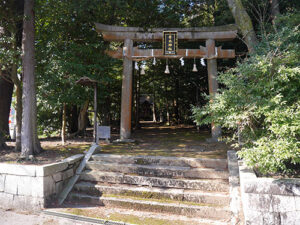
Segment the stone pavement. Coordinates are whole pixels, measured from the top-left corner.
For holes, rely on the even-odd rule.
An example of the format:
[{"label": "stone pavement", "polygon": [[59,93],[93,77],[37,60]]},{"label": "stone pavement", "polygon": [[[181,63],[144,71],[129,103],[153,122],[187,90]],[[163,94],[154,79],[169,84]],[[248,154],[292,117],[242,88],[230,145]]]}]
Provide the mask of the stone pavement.
[{"label": "stone pavement", "polygon": [[94,225],[94,223],[90,223],[72,220],[63,218],[55,217],[43,214],[44,213],[32,213],[17,211],[7,211],[0,208],[0,224],[3,225],[72,225]]}]

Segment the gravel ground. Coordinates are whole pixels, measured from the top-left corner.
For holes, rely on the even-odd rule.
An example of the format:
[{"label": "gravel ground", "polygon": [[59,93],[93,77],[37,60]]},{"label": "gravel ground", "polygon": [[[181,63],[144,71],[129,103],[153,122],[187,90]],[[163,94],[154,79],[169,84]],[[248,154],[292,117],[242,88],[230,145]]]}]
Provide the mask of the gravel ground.
[{"label": "gravel ground", "polygon": [[42,213],[30,213],[22,211],[14,211],[8,210],[8,211],[1,209],[0,210],[0,225],[94,225],[94,223],[80,222],[74,220],[56,217],[45,215]]}]

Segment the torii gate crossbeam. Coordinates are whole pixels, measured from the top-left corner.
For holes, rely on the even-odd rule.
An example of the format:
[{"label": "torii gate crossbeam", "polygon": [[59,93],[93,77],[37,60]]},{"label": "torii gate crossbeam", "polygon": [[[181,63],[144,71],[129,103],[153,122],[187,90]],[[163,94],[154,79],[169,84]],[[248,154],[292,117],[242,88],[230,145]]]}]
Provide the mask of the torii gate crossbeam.
[{"label": "torii gate crossbeam", "polygon": [[[237,29],[236,25],[230,25],[213,27],[177,28],[158,28],[145,30],[137,27],[127,27],[113,26],[96,23],[96,31],[102,34],[104,40],[109,41],[120,41],[124,42],[124,47],[115,51],[107,51],[107,54],[114,58],[123,58],[122,96],[121,105],[120,139],[124,141],[130,140],[131,134],[131,121],[132,99],[132,62],[153,58],[206,58],[207,60],[210,101],[213,101],[213,98],[218,89],[217,76],[217,58],[234,58],[235,54],[234,50],[228,49],[225,50],[220,47],[216,48],[215,45],[215,41],[230,41],[237,37]],[[162,49],[139,49],[133,47],[133,41],[148,42],[162,41],[163,37],[163,31],[167,31],[177,31],[179,40],[192,41],[205,41],[206,47],[200,46],[200,49],[179,49],[176,55],[164,55]],[[211,132],[213,141],[217,141],[217,139],[221,134],[221,129],[212,123]]]}]

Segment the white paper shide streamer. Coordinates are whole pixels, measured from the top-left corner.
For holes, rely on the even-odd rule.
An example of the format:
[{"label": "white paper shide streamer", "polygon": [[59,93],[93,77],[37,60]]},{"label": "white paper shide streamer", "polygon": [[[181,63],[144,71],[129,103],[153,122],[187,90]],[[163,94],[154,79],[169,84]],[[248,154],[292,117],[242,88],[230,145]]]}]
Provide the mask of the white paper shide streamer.
[{"label": "white paper shide streamer", "polygon": [[182,56],[179,60],[180,60],[181,66],[184,66],[184,60]]},{"label": "white paper shide streamer", "polygon": [[206,66],[205,63],[204,58],[202,58],[201,57],[200,62],[202,66]]}]

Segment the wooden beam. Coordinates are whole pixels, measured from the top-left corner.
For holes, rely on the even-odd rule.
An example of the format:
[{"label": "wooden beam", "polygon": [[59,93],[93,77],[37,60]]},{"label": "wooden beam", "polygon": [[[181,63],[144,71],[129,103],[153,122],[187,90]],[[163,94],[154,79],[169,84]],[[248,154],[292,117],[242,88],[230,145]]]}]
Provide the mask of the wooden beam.
[{"label": "wooden beam", "polygon": [[[206,48],[201,46],[201,48],[199,49],[178,49],[177,55],[164,55],[162,49],[140,49],[136,47],[133,49],[132,60],[137,61],[143,60],[151,58],[182,58],[180,57],[187,58],[208,58]],[[222,47],[218,47],[217,50],[217,56],[214,52],[210,57],[221,58],[235,58],[235,51],[231,49],[224,50]],[[123,56],[123,51],[120,47],[119,49],[114,51],[110,50],[107,50],[106,53],[113,58],[116,58],[121,59]]]},{"label": "wooden beam", "polygon": [[146,42],[161,41],[163,37],[163,31],[178,31],[178,39],[193,41],[197,41],[209,39],[214,39],[218,41],[225,41],[234,39],[237,35],[237,29],[236,25],[231,25],[211,27],[205,27],[183,28],[157,28],[144,30],[144,29],[136,27],[127,27],[113,26],[96,23],[96,28],[97,32],[102,33],[104,40],[111,41],[123,41],[126,39],[130,39],[134,41],[142,41]]},{"label": "wooden beam", "polygon": [[99,32],[159,32],[168,31],[189,32],[209,32],[230,31],[235,31],[239,28],[234,24],[230,24],[221,26],[201,27],[181,28],[154,28],[146,29],[139,27],[125,27],[121,26],[109,25],[99,23],[95,23],[96,29]]},{"label": "wooden beam", "polygon": [[[146,33],[142,32],[109,32],[102,32],[104,40],[111,41],[123,41],[128,38],[134,41],[149,42],[161,41],[163,37],[163,33],[161,32]],[[224,31],[220,32],[178,32],[178,39],[186,40],[191,41],[202,41],[208,39],[214,39],[218,41],[227,41],[232,40],[236,37],[237,33],[236,31]]]}]

